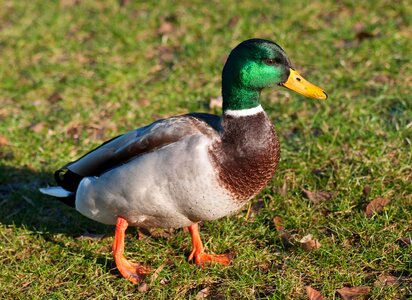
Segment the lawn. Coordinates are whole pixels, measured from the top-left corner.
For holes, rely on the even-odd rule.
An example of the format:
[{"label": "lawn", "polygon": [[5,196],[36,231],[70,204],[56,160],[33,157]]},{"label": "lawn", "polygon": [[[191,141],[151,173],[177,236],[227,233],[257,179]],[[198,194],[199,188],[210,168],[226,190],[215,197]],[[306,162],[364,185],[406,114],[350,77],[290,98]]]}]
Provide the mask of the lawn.
[{"label": "lawn", "polygon": [[[412,60],[412,4],[408,1],[240,1],[214,1],[207,4],[200,1],[180,1],[177,5],[167,1],[85,1],[71,0],[49,1],[0,1],[0,298],[5,299],[276,299],[308,299],[306,286],[314,288],[327,299],[341,299],[337,289],[368,286],[366,299],[412,299]],[[280,135],[282,158],[276,174],[267,188],[237,215],[201,224],[201,235],[208,251],[217,253],[234,252],[236,256],[230,267],[212,266],[202,269],[186,261],[191,248],[189,233],[182,229],[141,232],[133,228],[127,231],[126,254],[128,258],[150,265],[156,272],[147,277],[144,285],[136,286],[121,278],[111,256],[114,228],[93,222],[58,201],[40,194],[36,189],[53,182],[53,171],[110,138],[158,119],[194,111],[221,113],[215,103],[221,92],[221,69],[230,50],[240,42],[254,36],[276,41],[285,49],[295,67],[304,77],[328,91],[329,99],[323,102],[312,100],[278,87],[262,92],[262,104]],[[366,215],[367,204],[378,198],[386,199],[385,205]],[[300,241],[309,233],[317,242],[306,248]]]}]

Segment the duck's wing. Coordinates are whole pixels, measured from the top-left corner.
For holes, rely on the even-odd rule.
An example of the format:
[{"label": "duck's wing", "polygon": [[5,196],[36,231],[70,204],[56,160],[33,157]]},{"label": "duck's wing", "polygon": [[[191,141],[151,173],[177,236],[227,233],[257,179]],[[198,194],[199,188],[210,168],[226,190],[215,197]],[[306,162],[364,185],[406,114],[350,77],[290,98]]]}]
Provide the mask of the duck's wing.
[{"label": "duck's wing", "polygon": [[220,118],[214,115],[199,113],[190,114],[157,121],[147,126],[135,130],[107,141],[97,148],[86,154],[79,159],[68,164],[55,172],[55,177],[56,181],[60,186],[69,191],[75,192],[81,180],[87,176],[98,176],[105,172],[134,158],[145,153],[153,151],[180,140],[188,136],[195,134],[203,134],[207,136],[211,139],[216,139],[220,138],[218,131],[220,128]]}]

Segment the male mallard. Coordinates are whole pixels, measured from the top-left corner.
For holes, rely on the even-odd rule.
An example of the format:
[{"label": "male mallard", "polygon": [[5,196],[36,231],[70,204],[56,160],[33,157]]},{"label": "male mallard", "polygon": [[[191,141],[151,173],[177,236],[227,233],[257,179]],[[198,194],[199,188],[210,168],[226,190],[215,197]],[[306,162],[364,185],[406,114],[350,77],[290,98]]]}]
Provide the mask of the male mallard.
[{"label": "male mallard", "polygon": [[230,255],[206,254],[198,232],[198,222],[205,220],[214,220],[237,212],[250,200],[262,190],[274,174],[280,155],[280,148],[277,135],[268,117],[260,105],[260,93],[263,88],[277,85],[281,85],[311,98],[326,99],[327,95],[323,90],[303,79],[293,68],[283,49],[275,43],[261,39],[250,39],[239,44],[230,54],[224,67],[222,76],[223,116],[217,116],[204,113],[193,113],[164,119],[114,138],[75,161],[56,171],[55,178],[59,186],[39,189],[42,193],[61,198],[65,202],[74,206],[82,214],[96,221],[106,224],[116,225],[113,247],[113,254],[117,267],[122,275],[133,283],[139,282],[149,272],[149,268],[129,261],[123,257],[125,231],[128,226],[173,228],[188,227],[193,243],[193,249],[188,260],[194,259],[195,264],[201,266],[208,261],[228,265],[231,260]]}]

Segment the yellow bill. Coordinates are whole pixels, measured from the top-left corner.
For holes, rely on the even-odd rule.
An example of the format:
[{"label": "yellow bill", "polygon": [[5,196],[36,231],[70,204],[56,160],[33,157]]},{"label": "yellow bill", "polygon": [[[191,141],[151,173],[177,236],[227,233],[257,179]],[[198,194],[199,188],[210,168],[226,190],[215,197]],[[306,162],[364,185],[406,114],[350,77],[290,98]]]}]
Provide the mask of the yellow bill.
[{"label": "yellow bill", "polygon": [[286,82],[282,84],[284,86],[289,89],[308,97],[321,100],[326,100],[328,97],[325,91],[323,90],[319,87],[315,85],[314,85],[306,80],[294,70],[290,68],[290,74]]}]

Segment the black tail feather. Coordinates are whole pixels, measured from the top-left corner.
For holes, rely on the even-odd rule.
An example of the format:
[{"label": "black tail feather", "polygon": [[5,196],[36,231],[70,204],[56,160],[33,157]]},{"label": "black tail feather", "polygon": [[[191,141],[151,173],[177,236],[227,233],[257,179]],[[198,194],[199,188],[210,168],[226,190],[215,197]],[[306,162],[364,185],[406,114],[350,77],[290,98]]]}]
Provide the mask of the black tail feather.
[{"label": "black tail feather", "polygon": [[71,194],[70,196],[63,198],[56,198],[60,201],[70,207],[75,208],[75,200],[76,196],[75,194]]},{"label": "black tail feather", "polygon": [[56,179],[57,184],[67,190],[75,193],[80,183],[80,182],[84,177],[75,173],[71,171],[66,166],[54,172],[55,181]]}]

